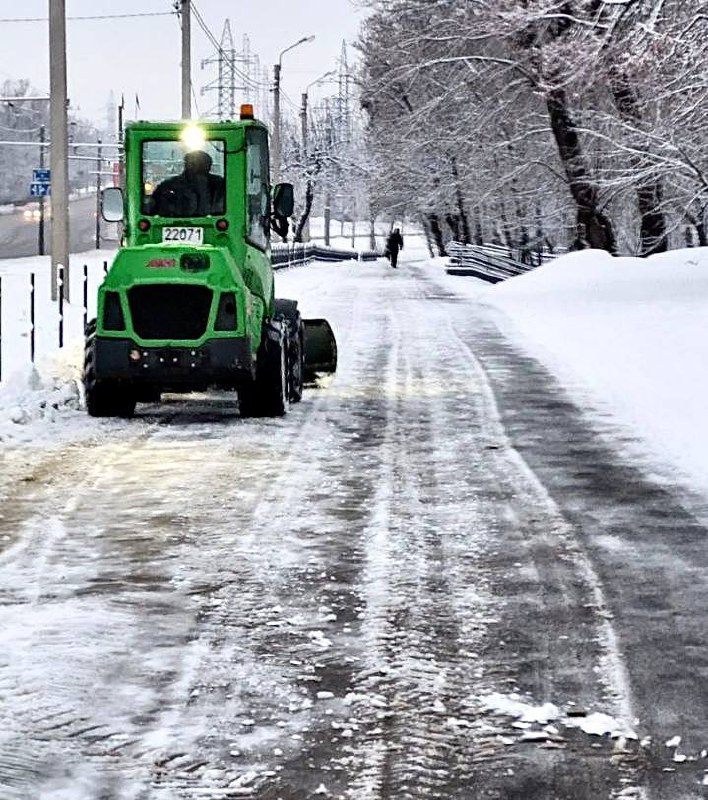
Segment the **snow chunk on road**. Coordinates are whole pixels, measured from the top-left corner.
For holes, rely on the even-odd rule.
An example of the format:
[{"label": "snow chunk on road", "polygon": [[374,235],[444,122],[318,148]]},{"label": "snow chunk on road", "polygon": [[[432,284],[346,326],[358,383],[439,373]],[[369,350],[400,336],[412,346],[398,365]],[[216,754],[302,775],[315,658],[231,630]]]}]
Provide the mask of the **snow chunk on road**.
[{"label": "snow chunk on road", "polygon": [[516,695],[504,695],[497,692],[480,698],[483,706],[487,709],[506,716],[514,717],[522,722],[544,724],[557,720],[561,716],[561,712],[557,706],[549,702],[537,707],[533,706],[522,700]]},{"label": "snow chunk on road", "polygon": [[486,710],[519,720],[513,726],[525,730],[533,724],[546,725],[552,722],[557,722],[570,729],[578,729],[589,735],[597,736],[612,735],[635,739],[636,735],[613,716],[600,712],[596,712],[581,716],[567,716],[555,704],[547,702],[540,706],[536,706],[525,701],[516,694],[506,695],[499,693],[492,693],[478,698]]},{"label": "snow chunk on road", "polygon": [[68,422],[73,418],[85,425],[86,418],[82,411],[82,393],[79,376],[69,364],[58,360],[40,369],[33,367],[14,373],[0,389],[0,441],[7,442],[35,441],[55,436],[60,429],[65,430]]},{"label": "snow chunk on road", "polygon": [[617,733],[621,730],[621,724],[613,717],[603,713],[597,712],[591,714],[586,717],[573,717],[563,721],[564,726],[577,728],[589,735],[600,736]]}]

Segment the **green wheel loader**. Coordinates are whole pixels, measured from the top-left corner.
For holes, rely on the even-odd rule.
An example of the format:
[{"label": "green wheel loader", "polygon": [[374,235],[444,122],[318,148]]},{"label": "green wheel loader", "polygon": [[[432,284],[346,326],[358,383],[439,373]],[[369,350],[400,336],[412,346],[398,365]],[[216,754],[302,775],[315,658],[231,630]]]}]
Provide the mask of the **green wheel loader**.
[{"label": "green wheel loader", "polygon": [[241,416],[279,416],[302,397],[303,385],[318,374],[336,370],[336,341],[327,320],[302,320],[295,301],[275,299],[270,247],[271,229],[285,237],[293,205],[292,185],[282,184],[270,188],[268,131],[245,107],[239,121],[204,123],[132,123],[125,130],[125,188],[104,189],[101,209],[105,220],[123,223],[123,242],[98,292],[97,317],[87,325],[84,378],[87,411],[92,416],[132,416],[137,402],[157,402],[162,393],[204,391],[212,387],[236,391]]}]

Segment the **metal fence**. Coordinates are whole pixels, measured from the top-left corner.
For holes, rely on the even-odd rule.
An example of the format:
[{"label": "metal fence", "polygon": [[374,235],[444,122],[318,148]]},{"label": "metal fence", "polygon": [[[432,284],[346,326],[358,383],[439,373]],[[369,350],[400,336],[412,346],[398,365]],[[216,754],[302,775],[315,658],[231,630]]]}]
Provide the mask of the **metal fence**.
[{"label": "metal fence", "polygon": [[457,242],[451,242],[447,247],[449,259],[446,271],[450,275],[473,276],[492,283],[496,283],[527,272],[556,257],[558,255],[545,252],[528,254],[530,263],[520,260],[518,256],[507,248],[497,245],[467,245]]},{"label": "metal fence", "polygon": [[338,262],[350,260],[367,261],[375,260],[381,255],[375,251],[360,251],[353,249],[328,247],[317,243],[285,243],[272,245],[271,257],[274,268],[279,269],[305,264],[315,260],[330,262]]}]

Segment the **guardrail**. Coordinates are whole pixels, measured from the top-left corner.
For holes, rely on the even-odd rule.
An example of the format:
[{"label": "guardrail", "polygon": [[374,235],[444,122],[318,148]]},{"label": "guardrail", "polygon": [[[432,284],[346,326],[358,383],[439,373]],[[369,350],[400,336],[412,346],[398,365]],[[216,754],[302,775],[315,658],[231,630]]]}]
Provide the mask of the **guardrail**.
[{"label": "guardrail", "polygon": [[375,260],[380,254],[374,251],[360,251],[352,249],[327,247],[316,243],[285,243],[271,245],[271,258],[274,269],[281,269],[305,264],[315,260],[334,262],[351,260],[366,261]]},{"label": "guardrail", "polygon": [[538,266],[549,261],[554,259],[567,252],[566,248],[558,248],[556,252],[545,250],[540,251],[536,250],[525,250],[512,248],[499,244],[490,244],[480,245],[485,251],[526,264],[533,266]]},{"label": "guardrail", "polygon": [[491,283],[496,283],[529,271],[551,259],[557,256],[549,253],[533,253],[535,263],[525,263],[517,259],[507,248],[497,245],[467,245],[457,242],[452,242],[446,247],[450,257],[445,271],[451,275],[469,276],[476,277]]}]

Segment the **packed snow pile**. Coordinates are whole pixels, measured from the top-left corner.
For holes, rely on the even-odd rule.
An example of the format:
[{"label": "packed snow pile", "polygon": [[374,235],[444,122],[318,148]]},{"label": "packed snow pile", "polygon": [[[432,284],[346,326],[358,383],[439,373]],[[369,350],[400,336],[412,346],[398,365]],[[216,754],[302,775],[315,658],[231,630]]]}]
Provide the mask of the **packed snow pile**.
[{"label": "packed snow pile", "polygon": [[[29,441],[48,436],[65,426],[70,419],[76,420],[82,405],[82,394],[77,347],[64,349],[59,355],[42,363],[39,367],[31,366],[13,373],[0,387],[0,441]],[[81,411],[80,420],[85,421],[85,414]]]},{"label": "packed snow pile", "polygon": [[491,286],[472,279],[447,277],[451,287],[505,312],[497,316],[500,327],[555,372],[580,405],[593,406],[636,432],[660,464],[679,468],[699,488],[708,492],[708,415],[705,408],[708,389],[708,338],[705,334],[708,303],[708,248],[676,250],[648,258],[614,258],[603,251],[584,251],[563,256],[522,276]]}]

